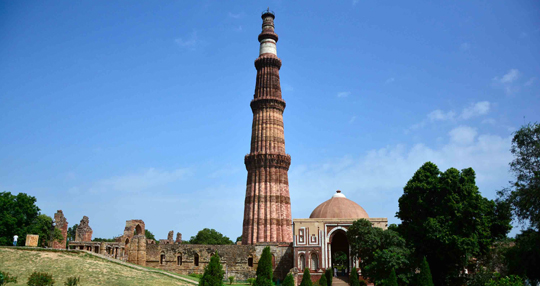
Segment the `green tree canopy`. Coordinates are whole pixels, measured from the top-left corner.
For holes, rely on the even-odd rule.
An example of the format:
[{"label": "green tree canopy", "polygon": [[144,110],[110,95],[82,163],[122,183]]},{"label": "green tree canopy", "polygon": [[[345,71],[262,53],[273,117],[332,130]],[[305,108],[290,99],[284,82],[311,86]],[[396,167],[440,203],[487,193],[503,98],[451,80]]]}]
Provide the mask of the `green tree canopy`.
[{"label": "green tree canopy", "polygon": [[488,252],[494,240],[505,237],[511,228],[510,221],[511,214],[503,202],[496,203],[481,196],[475,182],[475,171],[471,168],[459,170],[451,168],[444,172],[440,172],[437,166],[431,162],[427,162],[420,168],[408,182],[404,189],[404,193],[399,200],[399,210],[396,215],[402,222],[398,229],[414,251],[415,261],[420,262],[424,255],[429,262],[435,285],[459,285],[463,283],[460,273],[468,263],[471,257],[480,257]]},{"label": "green tree canopy", "polygon": [[349,282],[350,286],[358,286],[360,285],[358,273],[357,274],[357,269],[354,267],[353,267],[350,274],[349,279],[350,280]]},{"label": "green tree canopy", "polygon": [[60,229],[53,228],[53,219],[45,214],[40,214],[33,220],[32,224],[27,227],[24,231],[23,231],[25,238],[27,234],[34,234],[39,235],[38,246],[44,247],[48,246],[50,242],[54,240],[58,240],[58,241],[63,239]]},{"label": "green tree canopy", "polygon": [[151,239],[155,241],[156,240],[154,234],[150,231],[147,229],[145,229],[145,235],[146,239]]},{"label": "green tree canopy", "polygon": [[328,286],[332,286],[333,276],[333,269],[331,268],[327,268],[325,271],[326,281],[327,279],[327,284]]},{"label": "green tree canopy", "polygon": [[23,193],[13,195],[9,192],[0,192],[0,245],[13,245],[13,239],[14,235],[19,235],[18,245],[24,245],[28,228],[38,216],[40,211],[36,204],[36,198]]},{"label": "green tree canopy", "polygon": [[[285,286],[294,286],[295,282],[294,284],[294,279],[293,275],[289,273],[285,278],[282,285]],[[330,284],[329,286],[331,286]]]},{"label": "green tree canopy", "polygon": [[386,281],[385,286],[398,286],[398,284],[396,274],[394,269],[392,269],[389,276]]},{"label": "green tree canopy", "polygon": [[405,240],[396,232],[390,229],[384,230],[377,227],[373,227],[371,222],[365,219],[361,219],[354,222],[349,228],[347,232],[347,237],[350,243],[351,253],[354,259],[361,258],[360,267],[362,271],[362,275],[377,284],[383,283],[389,276],[391,271],[394,269],[399,269],[399,280],[407,284],[412,274],[409,261],[410,251],[407,247]]},{"label": "green tree canopy", "polygon": [[514,160],[510,164],[510,169],[515,177],[511,187],[500,192],[500,195],[508,201],[512,205],[512,209],[517,218],[524,224],[529,223],[532,228],[540,231],[540,123],[535,123],[524,126],[515,133],[512,142],[511,151],[514,156]]},{"label": "green tree canopy", "polygon": [[329,285],[327,283],[326,275],[321,275],[321,277],[318,282],[318,286],[325,286]]},{"label": "green tree canopy", "polygon": [[233,244],[233,242],[227,237],[213,229],[210,229],[206,228],[198,232],[196,236],[192,236],[189,241],[190,244],[195,244],[216,245],[224,245]]},{"label": "green tree canopy", "polygon": [[517,275],[528,278],[532,285],[537,285],[540,281],[540,233],[533,229],[528,229],[517,235],[515,241],[515,247],[509,247],[507,251],[506,256],[508,271],[511,274]]},{"label": "green tree canopy", "polygon": [[264,248],[258,263],[256,274],[256,279],[254,285],[257,286],[272,286],[273,273],[272,260],[272,255],[269,247],[268,246]]},{"label": "green tree canopy", "polygon": [[211,258],[209,263],[206,267],[203,275],[199,282],[199,286],[223,286],[223,279],[225,272],[220,262],[220,258],[217,252]]}]

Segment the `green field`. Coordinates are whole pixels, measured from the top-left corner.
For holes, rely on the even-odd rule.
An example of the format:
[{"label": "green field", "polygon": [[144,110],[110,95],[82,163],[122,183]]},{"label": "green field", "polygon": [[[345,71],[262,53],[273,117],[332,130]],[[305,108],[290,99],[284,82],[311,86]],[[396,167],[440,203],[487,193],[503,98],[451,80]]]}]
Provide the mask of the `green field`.
[{"label": "green field", "polygon": [[73,276],[77,276],[81,278],[81,285],[114,285],[118,286],[127,285],[193,285],[179,279],[167,276],[162,273],[157,273],[149,272],[106,260],[86,253],[80,253],[61,251],[25,250],[4,247],[0,247],[0,270],[10,273],[18,278],[18,282],[14,284],[12,283],[6,285],[25,285],[29,276],[33,271],[46,272],[52,274],[55,280],[55,285],[63,285],[67,278]]}]

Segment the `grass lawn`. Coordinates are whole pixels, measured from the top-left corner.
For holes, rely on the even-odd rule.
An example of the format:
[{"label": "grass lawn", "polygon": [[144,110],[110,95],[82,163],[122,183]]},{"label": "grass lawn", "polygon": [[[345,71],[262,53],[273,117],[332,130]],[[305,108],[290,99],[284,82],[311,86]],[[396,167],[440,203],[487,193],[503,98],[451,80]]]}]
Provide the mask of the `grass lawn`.
[{"label": "grass lawn", "polygon": [[172,277],[157,273],[152,273],[143,271],[95,257],[89,254],[81,253],[58,252],[29,250],[20,250],[2,247],[0,250],[0,269],[17,277],[18,282],[14,284],[12,283],[6,285],[26,285],[27,279],[33,271],[46,272],[52,274],[55,281],[55,285],[63,285],[67,278],[73,276],[77,276],[81,278],[81,285],[116,285],[120,286],[127,285],[192,285]]}]

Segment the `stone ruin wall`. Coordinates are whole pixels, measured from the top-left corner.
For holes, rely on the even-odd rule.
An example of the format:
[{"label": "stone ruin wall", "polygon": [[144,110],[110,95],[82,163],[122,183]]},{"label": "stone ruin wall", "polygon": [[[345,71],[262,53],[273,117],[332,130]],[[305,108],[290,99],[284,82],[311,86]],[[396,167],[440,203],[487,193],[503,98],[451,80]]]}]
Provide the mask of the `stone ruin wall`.
[{"label": "stone ruin wall", "polygon": [[65,249],[66,247],[67,235],[68,227],[68,223],[66,219],[63,214],[62,210],[58,210],[54,215],[55,228],[60,230],[62,234],[63,239],[60,241],[54,240],[52,244],[52,248],[57,249]]},{"label": "stone ruin wall", "polygon": [[91,242],[92,240],[92,234],[93,232],[89,225],[89,219],[87,216],[83,216],[83,218],[77,228],[76,231],[75,241],[87,242]]},{"label": "stone ruin wall", "polygon": [[[146,266],[165,270],[186,275],[193,273],[202,274],[210,261],[211,256],[217,251],[220,256],[222,265],[225,272],[225,279],[229,276],[233,276],[238,280],[244,280],[255,277],[258,262],[263,250],[266,245],[205,245],[183,244],[148,244],[146,248]],[[293,266],[293,254],[291,245],[285,245],[269,244],[275,261],[274,276],[282,281]],[[196,255],[198,255],[198,265],[196,265],[195,260]],[[161,254],[165,255],[163,261],[161,259]],[[252,264],[248,263],[250,258],[252,258]],[[177,261],[181,256],[181,262]]]}]

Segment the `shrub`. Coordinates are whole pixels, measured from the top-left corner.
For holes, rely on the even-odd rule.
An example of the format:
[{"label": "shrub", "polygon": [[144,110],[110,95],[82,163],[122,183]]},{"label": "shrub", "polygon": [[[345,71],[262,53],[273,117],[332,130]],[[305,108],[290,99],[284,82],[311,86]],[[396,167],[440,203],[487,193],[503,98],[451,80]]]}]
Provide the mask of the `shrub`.
[{"label": "shrub", "polygon": [[365,280],[360,280],[359,282],[359,286],[367,286],[367,284]]},{"label": "shrub", "polygon": [[203,275],[201,274],[193,273],[189,273],[191,274],[187,274],[191,277],[192,277],[196,278],[201,279]]},{"label": "shrub", "polygon": [[426,258],[424,257],[420,267],[420,272],[418,276],[418,281],[417,285],[420,286],[434,286],[434,285],[429,265]]},{"label": "shrub", "polygon": [[328,286],[332,286],[333,274],[333,270],[332,268],[328,268],[327,270],[326,268],[325,274],[327,282],[327,284]]},{"label": "shrub", "polygon": [[306,268],[305,267],[302,280],[300,284],[300,286],[312,286],[312,283],[309,270],[310,269]]},{"label": "shrub", "polygon": [[397,275],[396,277],[395,271],[393,268],[392,270],[389,277],[386,281],[385,286],[398,286],[397,279]]},{"label": "shrub", "polygon": [[295,282],[294,284],[294,279],[292,275],[292,274],[289,273],[284,280],[282,285],[285,286],[294,286]]},{"label": "shrub", "polygon": [[322,275],[318,282],[319,286],[327,286],[327,282],[326,275]]},{"label": "shrub", "polygon": [[17,283],[17,277],[13,276],[12,277],[9,273],[0,271],[0,285],[3,285],[9,283]]},{"label": "shrub", "polygon": [[51,274],[44,272],[34,272],[29,276],[27,284],[29,286],[49,286],[54,285],[55,282]]},{"label": "shrub", "polygon": [[202,277],[199,283],[200,286],[219,286],[223,285],[223,280],[224,272],[220,263],[220,258],[217,252],[211,257],[210,262],[206,268]]},{"label": "shrub", "polygon": [[79,285],[80,281],[80,278],[78,277],[68,277],[67,281],[63,284],[66,286],[75,286]]},{"label": "shrub", "polygon": [[232,284],[234,281],[235,277],[233,276],[229,276],[228,278],[230,286],[231,284],[232,286]]},{"label": "shrub", "polygon": [[255,283],[255,278],[248,278],[247,281],[249,285],[253,285],[254,281]]},{"label": "shrub", "polygon": [[357,270],[355,267],[353,267],[350,274],[350,285],[353,286],[359,286],[360,284],[358,275]]},{"label": "shrub", "polygon": [[272,256],[270,251],[270,247],[266,246],[263,250],[261,257],[259,260],[257,269],[256,274],[257,276],[254,285],[259,286],[272,286],[273,271],[272,266]]}]

